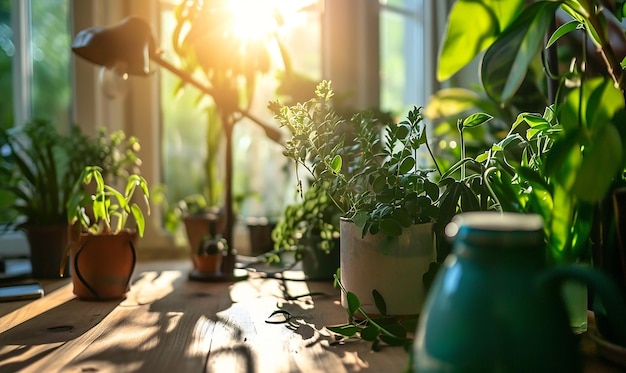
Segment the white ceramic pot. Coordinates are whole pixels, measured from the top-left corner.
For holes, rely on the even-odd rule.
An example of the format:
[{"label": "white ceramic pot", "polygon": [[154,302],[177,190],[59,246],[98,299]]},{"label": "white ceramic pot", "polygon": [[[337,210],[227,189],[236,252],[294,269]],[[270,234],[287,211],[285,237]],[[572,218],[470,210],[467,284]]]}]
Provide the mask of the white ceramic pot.
[{"label": "white ceramic pot", "polygon": [[[370,315],[379,314],[372,295],[372,290],[376,289],[382,295],[387,307],[387,314],[396,316],[415,315],[419,313],[425,298],[423,275],[428,271],[430,263],[436,261],[436,253],[433,223],[420,224],[404,230],[403,234],[398,237],[388,237],[381,234],[361,236],[361,229],[349,220],[342,219],[340,223],[340,257],[341,281],[346,289],[354,293],[359,297],[363,310]],[[342,293],[342,306],[347,307],[346,296]]]}]

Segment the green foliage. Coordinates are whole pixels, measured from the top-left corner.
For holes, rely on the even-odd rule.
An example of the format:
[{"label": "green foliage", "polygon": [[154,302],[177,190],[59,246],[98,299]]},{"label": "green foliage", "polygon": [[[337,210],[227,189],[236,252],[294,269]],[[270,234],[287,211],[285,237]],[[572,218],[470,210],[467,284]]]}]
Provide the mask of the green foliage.
[{"label": "green foliage", "polygon": [[272,238],[276,250],[293,249],[297,251],[297,258],[299,258],[303,248],[302,246],[311,243],[311,236],[318,236],[322,239],[316,242],[316,248],[327,253],[334,247],[334,240],[339,234],[338,230],[339,222],[338,210],[324,190],[316,185],[314,185],[306,190],[301,201],[295,204],[287,206],[281,218],[272,232]]},{"label": "green foliage", "polygon": [[161,203],[165,207],[164,222],[165,228],[171,233],[175,233],[180,225],[180,223],[185,216],[194,215],[212,214],[219,215],[219,208],[209,204],[203,194],[192,194],[179,201],[172,208],[168,207],[166,199],[162,199],[158,196]]},{"label": "green foliage", "polygon": [[[270,106],[281,125],[288,128],[293,136],[286,142],[284,154],[295,162],[297,168],[304,167],[313,178],[313,183],[325,191],[344,217],[350,219],[363,230],[363,235],[381,233],[390,236],[399,236],[403,229],[415,224],[433,221],[437,214],[435,202],[439,196],[439,187],[427,177],[434,169],[420,170],[417,164],[417,154],[422,145],[429,146],[426,142],[426,132],[421,109],[415,108],[409,113],[407,119],[399,123],[383,123],[373,112],[365,111],[355,114],[350,120],[346,120],[335,111],[332,100],[334,94],[328,81],[323,81],[317,86],[315,98],[290,107],[274,101]],[[298,185],[302,189],[302,180]]]},{"label": "green foliage", "polygon": [[345,338],[360,338],[371,343],[372,350],[377,351],[381,349],[383,345],[394,346],[400,346],[409,351],[413,344],[412,334],[415,330],[417,325],[417,318],[411,318],[400,319],[392,317],[386,316],[386,305],[380,293],[375,288],[372,292],[380,316],[373,317],[369,315],[362,309],[359,298],[353,293],[345,289],[340,279],[339,269],[335,277],[335,285],[345,294],[348,305],[347,309],[348,317],[348,323],[340,325],[326,326],[326,328],[332,332]]},{"label": "green foliage", "polygon": [[[544,217],[546,240],[551,253],[549,260],[556,262],[571,261],[583,255],[588,247],[592,222],[596,219],[593,206],[607,198],[616,186],[624,184],[623,177],[626,161],[624,143],[626,133],[620,124],[624,122],[624,86],[621,67],[609,40],[610,24],[619,27],[622,5],[607,8],[616,18],[606,11],[600,11],[603,5],[596,1],[535,1],[522,4],[520,8],[496,6],[496,2],[481,0],[472,6],[488,9],[505,11],[497,16],[499,23],[507,25],[494,34],[478,28],[474,39],[484,41],[485,52],[481,62],[481,78],[484,91],[497,103],[511,104],[524,94],[522,89],[532,74],[534,61],[543,48],[557,47],[571,54],[558,53],[562,56],[571,57],[571,61],[562,61],[562,66],[569,66],[558,76],[544,65],[548,77],[559,81],[560,85],[554,96],[555,103],[543,110],[522,111],[513,122],[510,131],[486,151],[466,164],[472,167],[477,164],[483,175],[483,180],[498,208],[504,211],[534,212]],[[459,30],[472,27],[476,22],[474,17],[459,17],[454,8],[449,17],[449,28]],[[457,48],[458,55],[442,54],[439,66],[449,66],[448,59],[466,60],[468,51]],[[604,66],[594,66],[589,57],[593,51],[584,44],[588,38],[593,42]],[[560,9],[563,22],[544,42],[551,21]],[[447,35],[444,41],[444,49],[455,43],[453,35]],[[446,187],[446,193],[464,189],[460,186],[453,189]]]},{"label": "green foliage", "polygon": [[[143,211],[133,199],[137,186],[142,191],[148,214],[150,213],[149,204],[149,192],[146,180],[138,174],[132,174],[127,177],[126,184],[123,192],[119,191],[112,186],[105,183],[102,173],[102,168],[95,166],[86,166],[79,177],[75,182],[67,206],[69,225],[79,223],[88,233],[96,235],[109,234],[115,235],[127,228],[128,218],[132,215],[136,224],[138,234],[142,238],[145,227],[145,220]],[[85,191],[85,186],[89,186],[94,181],[96,190],[93,194]],[[88,212],[93,213],[91,218]]]},{"label": "green foliage", "polygon": [[67,214],[66,204],[70,196],[73,183],[79,176],[87,164],[99,165],[106,176],[112,177],[125,176],[128,169],[139,163],[137,153],[140,145],[135,137],[127,138],[121,130],[108,135],[104,129],[100,130],[97,137],[92,139],[83,134],[77,126],[72,127],[67,135],[60,134],[52,122],[44,120],[35,120],[21,127],[0,130],[0,141],[7,144],[9,151],[7,156],[0,159],[0,188],[14,197],[10,205],[5,206],[12,215],[11,227],[18,227],[22,225],[44,225],[65,222]]},{"label": "green foliage", "polygon": [[449,16],[440,59],[437,76],[439,80],[446,80],[470,62],[490,45],[495,39],[511,22],[514,17],[521,10],[524,0],[509,0],[505,1],[491,0],[486,1],[458,0],[453,6]]}]

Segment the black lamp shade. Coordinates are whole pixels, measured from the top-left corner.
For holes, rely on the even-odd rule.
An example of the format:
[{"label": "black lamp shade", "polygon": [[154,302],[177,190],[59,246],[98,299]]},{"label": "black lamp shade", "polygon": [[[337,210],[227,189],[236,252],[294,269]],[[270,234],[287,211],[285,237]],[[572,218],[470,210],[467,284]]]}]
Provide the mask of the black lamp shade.
[{"label": "black lamp shade", "polygon": [[125,72],[131,75],[140,75],[144,76],[150,74],[150,56],[155,54],[154,41],[149,24],[144,20],[137,17],[128,17],[117,25],[109,27],[93,27],[82,30],[77,34],[72,44],[72,49],[74,53],[88,61],[101,66],[112,67],[121,63],[125,68]]}]

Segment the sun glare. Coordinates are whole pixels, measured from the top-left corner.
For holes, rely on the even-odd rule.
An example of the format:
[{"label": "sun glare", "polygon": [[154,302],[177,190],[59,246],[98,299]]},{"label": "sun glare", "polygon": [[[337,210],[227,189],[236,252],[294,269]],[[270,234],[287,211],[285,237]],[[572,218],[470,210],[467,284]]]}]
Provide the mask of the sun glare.
[{"label": "sun glare", "polygon": [[227,2],[233,15],[233,32],[241,39],[246,40],[261,39],[273,34],[286,24],[291,24],[294,20],[298,18],[297,13],[299,8],[311,2],[311,0],[268,0],[264,1],[256,0],[232,0]]}]

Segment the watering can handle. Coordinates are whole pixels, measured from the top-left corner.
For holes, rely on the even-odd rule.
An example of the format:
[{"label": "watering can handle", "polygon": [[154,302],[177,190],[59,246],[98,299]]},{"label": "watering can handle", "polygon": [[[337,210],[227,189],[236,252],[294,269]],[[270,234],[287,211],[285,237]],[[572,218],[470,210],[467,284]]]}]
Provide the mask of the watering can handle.
[{"label": "watering can handle", "polygon": [[606,316],[606,320],[612,331],[612,342],[616,343],[622,346],[626,346],[626,305],[623,300],[618,287],[611,279],[599,271],[592,268],[572,266],[563,266],[551,269],[544,274],[540,282],[550,286],[560,288],[562,283],[567,280],[577,280],[589,286],[594,292],[594,310],[597,312],[602,311]]}]

